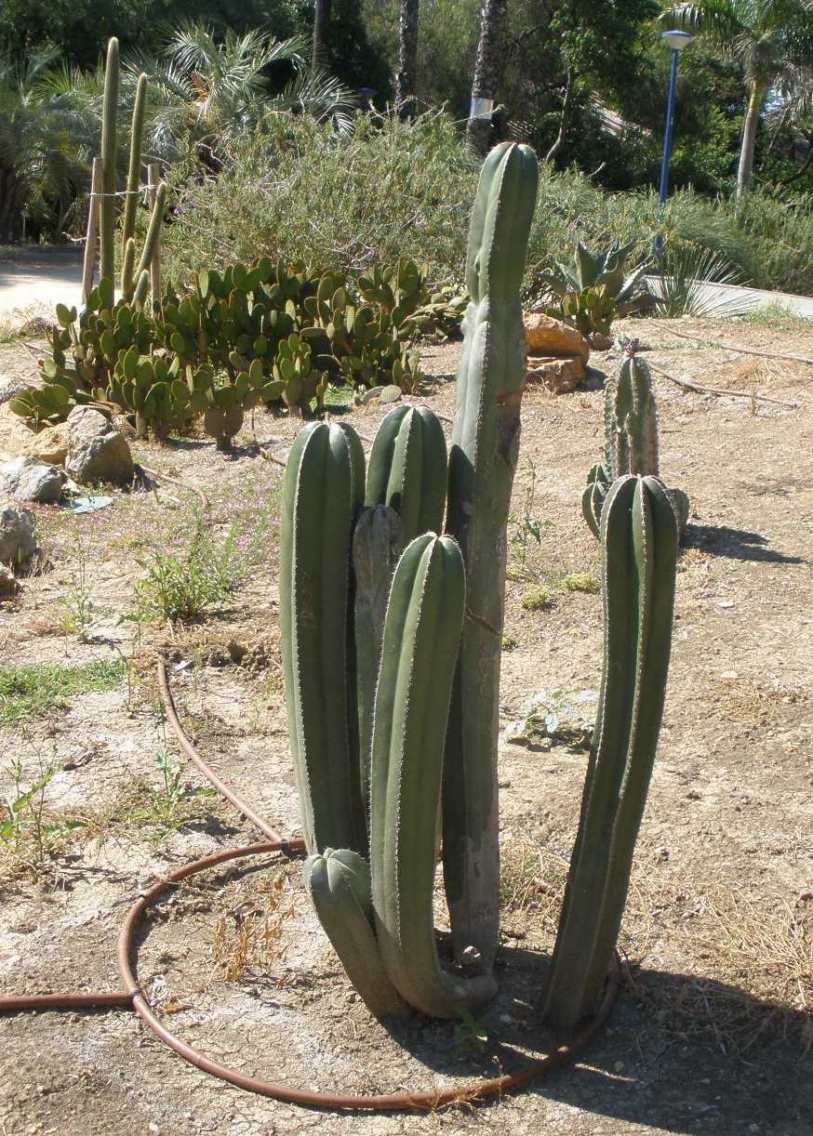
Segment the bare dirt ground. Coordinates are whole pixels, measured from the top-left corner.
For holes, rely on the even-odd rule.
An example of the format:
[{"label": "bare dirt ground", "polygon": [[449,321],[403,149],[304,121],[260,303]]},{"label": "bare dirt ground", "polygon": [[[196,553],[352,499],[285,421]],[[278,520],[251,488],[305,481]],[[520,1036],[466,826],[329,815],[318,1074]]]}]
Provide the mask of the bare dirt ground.
[{"label": "bare dirt ground", "polygon": [[[608,1028],[575,1066],[497,1104],[416,1115],[327,1114],[288,1107],[226,1087],[171,1055],[127,1012],[7,1015],[0,1022],[0,1130],[5,1133],[123,1136],[131,1133],[372,1134],[490,1132],[606,1136],[705,1133],[732,1136],[808,1136],[813,1129],[813,764],[811,760],[813,629],[813,405],[810,366],[727,353],[707,345],[708,338],[813,356],[813,331],[800,324],[635,321],[627,326],[663,370],[713,386],[762,394],[797,407],[688,393],[659,376],[662,475],[689,493],[693,508],[678,577],[677,616],[665,719],[622,940],[626,963],[622,992]],[[0,993],[118,989],[115,942],[124,911],[153,878],[194,858],[259,836],[185,769],[162,723],[154,679],[156,652],[166,650],[182,720],[202,752],[270,820],[289,832],[298,825],[277,654],[276,505],[282,467],[260,455],[248,428],[233,459],[216,454],[209,438],[134,445],[137,460],[209,495],[208,527],[221,536],[236,523],[238,544],[249,545],[262,516],[269,520],[260,555],[230,601],[197,624],[172,628],[120,620],[133,610],[134,587],[155,550],[183,549],[196,499],[180,485],[160,483],[155,491],[115,495],[113,506],[85,517],[42,506],[37,514],[46,553],[42,574],[26,579],[19,598],[0,607],[0,666],[124,660],[113,688],[68,696],[62,705],[1,728],[0,795],[14,795],[12,764],[18,759],[23,788],[49,768],[41,819],[51,825],[78,820],[79,828],[47,830],[41,850],[30,827],[0,850]],[[345,979],[305,901],[296,866],[270,861],[201,878],[158,903],[139,948],[139,978],[176,1033],[229,1065],[303,1086],[350,1091],[426,1088],[508,1069],[552,1042],[535,1021],[577,814],[586,754],[577,744],[506,738],[501,747],[504,906],[500,996],[475,1025],[410,1022],[388,1031],[369,1016]],[[506,735],[542,690],[554,708],[597,687],[600,675],[601,619],[598,548],[579,513],[585,474],[601,450],[601,375],[615,360],[598,354],[588,388],[556,399],[538,388],[527,391],[514,508],[502,695]],[[420,397],[444,416],[452,413],[455,346],[427,350],[425,368],[438,377]],[[288,419],[257,415],[256,438],[281,458],[298,426]],[[0,375],[33,374],[33,354],[15,343],[0,348]],[[14,452],[18,427],[0,406],[0,452]],[[384,410],[372,404],[350,419],[370,439]],[[75,611],[87,599],[92,606],[79,641]],[[156,760],[166,750],[170,760],[169,789]],[[669,327],[700,336],[700,343],[676,339]]]}]

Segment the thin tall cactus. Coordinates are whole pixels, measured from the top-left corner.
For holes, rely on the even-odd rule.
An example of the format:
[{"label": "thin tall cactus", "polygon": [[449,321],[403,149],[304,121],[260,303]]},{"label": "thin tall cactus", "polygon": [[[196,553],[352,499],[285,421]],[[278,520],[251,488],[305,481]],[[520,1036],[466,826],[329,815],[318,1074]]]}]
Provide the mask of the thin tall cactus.
[{"label": "thin tall cactus", "polygon": [[467,605],[450,720],[444,772],[443,857],[455,952],[459,959],[470,946],[478,950],[485,972],[490,971],[496,950],[499,919],[498,777],[497,768],[499,689],[507,550],[506,529],[519,444],[521,400],[525,376],[525,344],[519,293],[537,190],[537,161],[530,148],[506,143],[493,149],[483,165],[470,228],[466,272],[470,300],[463,323],[464,343],[457,375],[457,401],[450,454],[447,530],[460,544],[467,572]]},{"label": "thin tall cactus", "polygon": [[673,509],[658,478],[631,476],[619,477],[610,488],[602,511],[601,536],[603,554],[604,664],[598,716],[584,788],[579,829],[573,852],[546,1000],[546,1016],[559,1027],[571,1028],[596,1009],[609,968],[626,900],[633,853],[646,800],[663,710],[671,640],[678,535]]}]

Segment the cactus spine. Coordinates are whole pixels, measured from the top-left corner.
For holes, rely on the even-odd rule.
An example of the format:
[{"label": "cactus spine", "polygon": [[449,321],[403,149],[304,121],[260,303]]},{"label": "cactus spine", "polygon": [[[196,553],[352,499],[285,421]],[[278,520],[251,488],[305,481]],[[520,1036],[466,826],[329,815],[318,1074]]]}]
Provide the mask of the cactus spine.
[{"label": "cactus spine", "polygon": [[315,423],[300,431],[289,456],[284,484],[280,549],[280,621],[285,686],[291,742],[307,847],[309,854],[329,847],[365,853],[366,841],[355,720],[353,666],[350,638],[350,554],[353,523],[363,495],[363,453],[357,435],[348,427]]},{"label": "cactus spine", "polygon": [[646,800],[663,709],[671,640],[677,547],[677,526],[662,483],[655,477],[622,476],[611,485],[602,511],[601,534],[603,556],[604,662],[599,711],[584,789],[579,830],[574,847],[546,1000],[546,1015],[558,1026],[569,1029],[595,1010],[615,947],[628,888],[633,852]]},{"label": "cactus spine", "polygon": [[444,774],[444,873],[456,956],[471,946],[479,951],[485,971],[490,971],[497,945],[499,872],[497,760],[500,669],[506,559],[506,527],[519,443],[521,398],[525,374],[525,345],[519,292],[537,189],[538,169],[535,154],[527,147],[506,143],[493,149],[483,165],[469,233],[466,274],[470,300],[463,323],[464,345],[457,376],[457,401],[449,464],[448,532],[458,540],[467,569],[467,607],[450,719]]},{"label": "cactus spine", "polygon": [[115,252],[114,248],[116,205],[116,167],[117,145],[117,119],[119,84],[119,40],[113,36],[108,43],[105,74],[101,144],[103,169],[103,194],[101,204],[100,246],[101,278],[113,282],[115,269]]}]

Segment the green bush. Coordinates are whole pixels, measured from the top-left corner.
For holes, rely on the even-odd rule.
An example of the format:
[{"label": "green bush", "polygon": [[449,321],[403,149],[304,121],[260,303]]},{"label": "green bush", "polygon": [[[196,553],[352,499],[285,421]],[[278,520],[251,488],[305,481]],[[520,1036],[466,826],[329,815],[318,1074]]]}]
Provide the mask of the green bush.
[{"label": "green bush", "polygon": [[[233,146],[218,176],[180,186],[175,222],[166,231],[162,259],[176,285],[190,280],[202,263],[217,267],[260,255],[290,261],[303,259],[325,271],[360,272],[376,262],[393,263],[404,255],[427,265],[430,285],[461,285],[465,260],[466,212],[479,173],[454,122],[441,112],[431,112],[407,123],[394,117],[360,116],[353,136],[339,138],[328,128],[305,118],[280,118],[272,129]],[[659,220],[655,189],[609,193],[576,170],[558,172],[543,164],[525,279],[525,294],[539,295],[539,277],[572,248],[577,237],[590,247],[633,242],[632,261],[648,257],[655,233],[722,253],[747,285],[807,293],[813,291],[813,198],[804,194],[783,198],[759,190],[750,196],[737,219],[731,200],[703,198],[690,189],[673,193]]]}]

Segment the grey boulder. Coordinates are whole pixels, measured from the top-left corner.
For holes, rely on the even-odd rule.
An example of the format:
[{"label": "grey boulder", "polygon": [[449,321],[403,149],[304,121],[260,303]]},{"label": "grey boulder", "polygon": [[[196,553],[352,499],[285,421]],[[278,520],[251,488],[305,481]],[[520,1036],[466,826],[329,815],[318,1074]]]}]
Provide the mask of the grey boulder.
[{"label": "grey boulder", "polygon": [[37,550],[33,514],[27,509],[7,506],[0,510],[0,563],[15,566],[27,564]]},{"label": "grey boulder", "polygon": [[18,456],[0,467],[0,493],[21,501],[47,504],[59,501],[66,478],[64,472],[57,467],[41,462],[31,456]]},{"label": "grey boulder", "polygon": [[129,446],[121,432],[115,428],[106,416],[93,408],[80,406],[73,409],[67,418],[68,430],[68,455],[64,466],[68,475],[80,484],[94,484],[102,482],[124,485],[131,483],[134,473],[134,466]]}]

